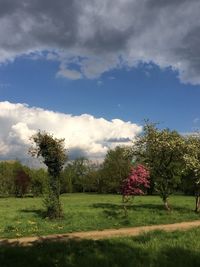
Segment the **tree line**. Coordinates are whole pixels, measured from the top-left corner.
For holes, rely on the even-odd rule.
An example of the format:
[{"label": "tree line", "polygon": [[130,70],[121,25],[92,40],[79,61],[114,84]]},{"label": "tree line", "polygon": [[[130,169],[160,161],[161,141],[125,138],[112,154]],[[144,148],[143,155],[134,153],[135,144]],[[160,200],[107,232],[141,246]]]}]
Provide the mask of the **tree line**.
[{"label": "tree line", "polygon": [[143,164],[147,168],[150,174],[149,186],[146,190],[148,194],[159,194],[164,202],[166,209],[170,210],[169,198],[172,193],[177,192],[181,192],[185,194],[195,195],[196,199],[196,211],[200,211],[200,138],[199,134],[184,136],[175,131],[167,129],[159,130],[155,124],[150,123],[146,123],[143,129],[143,133],[135,140],[131,146],[118,146],[108,151],[102,163],[96,163],[87,159],[82,157],[72,161],[67,161],[67,156],[64,147],[64,139],[57,139],[47,133],[38,132],[33,138],[35,146],[30,149],[31,155],[42,158],[48,169],[32,169],[22,165],[19,161],[9,162],[0,162],[0,195],[13,195],[22,197],[28,194],[32,196],[38,196],[43,194],[48,191],[51,200],[57,195],[57,200],[62,193],[84,192],[107,193],[121,193],[121,186],[130,173],[132,167]]},{"label": "tree line", "polygon": [[[104,162],[106,163],[100,163],[91,161],[84,157],[81,157],[67,163],[59,174],[60,186],[60,193],[92,192],[97,193],[119,193],[119,182],[128,174],[129,168],[129,163],[123,157],[124,148],[118,147],[117,148],[108,152],[110,158]],[[47,185],[49,174],[46,168],[38,168],[40,169],[31,168],[22,164],[19,160],[13,161],[0,161],[0,196],[14,196],[18,197],[31,196],[35,197],[40,196],[45,192]],[[118,157],[116,163],[110,159],[113,155]],[[118,152],[120,152],[122,157],[117,156]],[[118,169],[114,170],[114,164]]]}]

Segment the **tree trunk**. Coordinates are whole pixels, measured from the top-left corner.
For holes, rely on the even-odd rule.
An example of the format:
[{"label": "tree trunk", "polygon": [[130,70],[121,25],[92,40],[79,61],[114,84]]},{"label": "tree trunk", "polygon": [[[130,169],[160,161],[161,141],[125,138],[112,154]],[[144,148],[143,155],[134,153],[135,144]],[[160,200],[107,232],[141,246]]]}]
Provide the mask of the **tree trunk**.
[{"label": "tree trunk", "polygon": [[124,195],[122,198],[124,213],[125,217],[129,216],[128,215],[127,206],[127,201]]},{"label": "tree trunk", "polygon": [[124,204],[124,214],[126,218],[128,216],[126,204]]},{"label": "tree trunk", "polygon": [[171,209],[169,205],[168,198],[164,198],[163,200],[165,208],[167,211],[171,211]]},{"label": "tree trunk", "polygon": [[200,197],[198,194],[196,197],[196,202],[195,211],[197,214],[200,210]]},{"label": "tree trunk", "polygon": [[60,183],[59,178],[51,176],[49,178],[49,185],[50,187],[47,195],[45,200],[45,204],[47,208],[47,217],[49,217],[51,219],[61,218],[62,216],[62,209],[60,201]]}]

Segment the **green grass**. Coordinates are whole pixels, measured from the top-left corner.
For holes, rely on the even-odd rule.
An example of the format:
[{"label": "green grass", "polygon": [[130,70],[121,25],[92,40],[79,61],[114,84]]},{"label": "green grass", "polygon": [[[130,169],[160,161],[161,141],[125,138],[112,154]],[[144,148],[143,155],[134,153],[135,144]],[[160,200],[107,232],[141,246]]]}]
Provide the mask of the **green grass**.
[{"label": "green grass", "polygon": [[43,235],[57,233],[63,233],[77,231],[82,231],[99,229],[127,227],[147,225],[171,223],[185,221],[190,221],[200,219],[200,215],[194,213],[194,197],[178,196],[173,196],[169,199],[174,209],[170,213],[164,210],[161,199],[157,196],[151,196],[135,197],[133,204],[130,208],[128,218],[125,218],[121,203],[121,197],[116,195],[77,194],[69,194],[61,197],[64,211],[64,218],[61,220],[57,220],[51,221],[42,217],[43,212],[44,210],[41,198],[26,198],[22,199],[18,198],[0,198],[0,238],[9,238],[25,236]]},{"label": "green grass", "polygon": [[27,247],[13,246],[0,246],[0,261],[1,267],[41,267],[45,266],[52,267],[91,267],[156,267],[200,267],[200,228],[184,232],[175,232],[171,233],[157,232],[150,233],[136,237],[127,237],[96,241],[88,240],[72,240],[64,242],[46,242]]}]

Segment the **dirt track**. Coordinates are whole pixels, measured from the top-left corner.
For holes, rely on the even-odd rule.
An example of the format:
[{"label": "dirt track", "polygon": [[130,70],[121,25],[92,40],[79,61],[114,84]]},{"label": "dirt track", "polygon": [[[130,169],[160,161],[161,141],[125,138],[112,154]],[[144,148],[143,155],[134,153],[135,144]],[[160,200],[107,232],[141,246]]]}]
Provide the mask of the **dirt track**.
[{"label": "dirt track", "polygon": [[77,232],[64,234],[57,234],[45,236],[27,237],[20,238],[16,239],[0,239],[0,245],[4,245],[6,244],[11,245],[15,245],[26,246],[36,243],[34,242],[51,241],[63,241],[69,239],[90,239],[95,240],[108,238],[120,236],[136,236],[143,233],[155,230],[173,231],[178,230],[185,230],[196,227],[200,227],[200,220],[197,221],[187,222],[186,222],[171,224],[161,225],[145,226],[128,228],[112,229],[108,229],[100,231]]}]

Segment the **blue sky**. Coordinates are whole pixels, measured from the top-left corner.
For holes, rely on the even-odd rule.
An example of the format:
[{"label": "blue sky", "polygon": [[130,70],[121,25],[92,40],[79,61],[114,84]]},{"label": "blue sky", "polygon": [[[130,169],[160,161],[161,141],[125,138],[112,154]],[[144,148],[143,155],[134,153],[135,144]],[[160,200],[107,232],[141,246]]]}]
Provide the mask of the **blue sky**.
[{"label": "blue sky", "polygon": [[105,155],[109,148],[113,148],[117,145],[131,145],[133,141],[141,131],[145,119],[160,123],[160,127],[174,129],[182,133],[192,132],[200,127],[200,110],[199,106],[200,92],[200,0],[139,0],[67,0],[14,0],[0,0],[0,124],[1,128],[0,137],[0,158],[14,158],[27,159],[27,151],[30,144],[30,137],[39,129],[47,131],[60,138],[66,138],[65,145],[72,158],[83,155],[93,159],[102,159]]},{"label": "blue sky", "polygon": [[0,83],[1,101],[9,101],[13,103],[25,103],[37,107],[75,115],[80,115],[84,113],[90,114],[96,117],[102,117],[110,120],[116,118],[140,124],[143,124],[143,120],[147,118],[154,122],[160,122],[160,127],[167,127],[183,132],[188,132],[192,131],[199,126],[200,111],[199,107],[200,91],[200,85],[183,84],[177,77],[177,72],[171,70],[171,68],[161,69],[157,66],[153,64],[141,64],[137,67],[128,68],[122,68],[110,71],[104,74],[98,79],[91,79],[71,80],[60,77],[56,77],[56,72],[58,64],[44,60],[34,60],[22,57],[11,63],[2,64],[0,68]]}]

